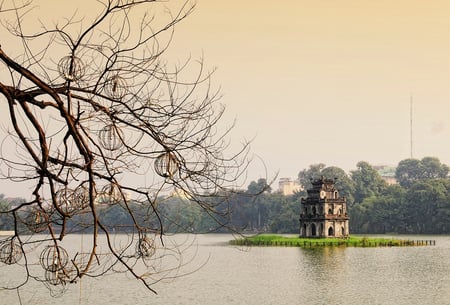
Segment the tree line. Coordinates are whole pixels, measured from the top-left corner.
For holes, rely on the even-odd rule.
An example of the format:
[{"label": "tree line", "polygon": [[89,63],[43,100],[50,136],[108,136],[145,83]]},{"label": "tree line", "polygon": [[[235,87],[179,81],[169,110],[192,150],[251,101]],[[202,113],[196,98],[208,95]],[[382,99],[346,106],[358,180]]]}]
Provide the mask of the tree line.
[{"label": "tree line", "polygon": [[[262,232],[297,233],[299,224],[300,199],[306,196],[306,191],[311,185],[309,180],[321,177],[336,178],[336,186],[342,195],[347,198],[351,233],[396,233],[439,234],[450,233],[450,190],[449,167],[433,156],[420,159],[406,159],[399,162],[395,171],[396,184],[389,185],[381,176],[375,167],[364,161],[358,162],[355,169],[347,173],[339,167],[327,166],[323,163],[311,165],[298,173],[298,180],[304,188],[292,195],[284,195],[269,185],[265,179],[260,179],[249,184],[246,190],[239,190],[218,196],[215,194],[205,195],[209,205],[215,207],[213,211],[192,203],[189,198],[179,194],[171,196],[161,196],[158,201],[158,209],[164,231],[173,233],[186,232],[204,233],[211,232]],[[125,208],[118,205],[111,206],[105,205],[100,210],[100,215],[105,225],[120,231],[132,226],[133,220],[143,224],[148,221],[146,211],[138,212],[143,206],[138,202],[129,204],[128,209],[132,209],[137,219],[131,219]],[[0,230],[12,230],[12,219],[5,214],[0,214]],[[0,196],[0,208],[19,202],[6,202],[4,196]],[[220,201],[216,198],[227,198]]]}]

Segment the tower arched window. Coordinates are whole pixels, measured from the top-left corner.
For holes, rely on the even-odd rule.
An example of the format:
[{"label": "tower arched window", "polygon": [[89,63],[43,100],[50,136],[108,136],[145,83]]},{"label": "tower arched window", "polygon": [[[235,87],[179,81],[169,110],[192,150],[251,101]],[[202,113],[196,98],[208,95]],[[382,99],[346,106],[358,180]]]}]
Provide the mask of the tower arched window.
[{"label": "tower arched window", "polygon": [[316,236],[317,234],[316,230],[316,226],[313,222],[313,224],[311,224],[311,236]]},{"label": "tower arched window", "polygon": [[328,236],[334,236],[334,230],[332,226],[330,226],[328,230]]}]

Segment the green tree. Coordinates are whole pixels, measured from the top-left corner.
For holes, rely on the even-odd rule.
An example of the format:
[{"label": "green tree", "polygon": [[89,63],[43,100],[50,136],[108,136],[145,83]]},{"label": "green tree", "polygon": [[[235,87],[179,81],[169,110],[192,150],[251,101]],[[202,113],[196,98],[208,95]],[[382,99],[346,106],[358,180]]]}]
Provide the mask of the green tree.
[{"label": "green tree", "polygon": [[436,215],[435,219],[433,223],[434,227],[434,233],[442,234],[450,232],[450,179],[438,179],[444,185],[445,191],[444,193],[436,203]]},{"label": "green tree", "polygon": [[397,167],[396,172],[396,178],[400,185],[404,187],[409,187],[416,181],[424,179],[443,178],[448,178],[449,168],[447,165],[441,163],[438,158],[432,157],[425,157],[421,160],[415,159],[407,159],[400,161]]},{"label": "green tree", "polygon": [[0,194],[0,230],[13,230],[14,226],[14,220],[11,214],[6,212],[9,211],[9,204],[3,199],[5,198],[4,194]]},{"label": "green tree", "polygon": [[435,157],[424,157],[421,161],[421,167],[422,171],[421,175],[423,179],[428,179],[447,178],[449,173],[449,168],[450,167],[445,164],[441,163],[439,159]]},{"label": "green tree", "polygon": [[247,189],[247,193],[250,194],[255,195],[266,192],[270,193],[271,192],[271,188],[269,184],[267,183],[267,179],[263,178],[259,178],[258,181],[252,181],[249,185]]},{"label": "green tree", "polygon": [[362,233],[366,234],[371,233],[384,233],[391,232],[406,233],[407,229],[406,216],[407,210],[404,203],[405,189],[398,185],[390,185],[392,186],[387,186],[383,193],[376,196],[367,197],[359,204],[351,208],[349,212],[350,218],[350,228],[353,233]]},{"label": "green tree", "polygon": [[333,166],[324,168],[321,172],[321,175],[327,178],[334,179],[336,180],[335,186],[339,191],[341,196],[345,196],[347,200],[347,205],[350,207],[354,204],[354,199],[353,195],[355,190],[354,183],[347,173],[343,169]]},{"label": "green tree", "polygon": [[269,222],[269,231],[277,233],[299,233],[299,222],[300,206],[300,202],[299,198],[294,195],[292,196],[285,196],[278,193],[277,197],[272,198],[274,201],[273,207],[271,215]]},{"label": "green tree", "polygon": [[312,187],[311,180],[312,179],[319,179],[323,174],[322,175],[322,170],[326,167],[326,165],[322,163],[318,163],[320,164],[316,164],[310,165],[309,169],[304,169],[299,172],[298,177],[299,183],[304,187],[302,188],[308,189]]},{"label": "green tree", "polygon": [[397,180],[402,187],[408,187],[415,181],[421,178],[421,167],[420,160],[416,159],[406,159],[401,161],[400,161],[396,169],[396,171],[395,175]]},{"label": "green tree", "polygon": [[406,196],[408,223],[414,233],[434,233],[435,229],[434,225],[438,217],[439,207],[440,203],[444,203],[447,198],[448,186],[447,180],[435,179],[425,179],[427,180],[415,181],[409,188]]},{"label": "green tree", "polygon": [[366,198],[374,196],[377,196],[383,192],[387,186],[386,182],[385,182],[374,168],[368,163],[364,161],[357,162],[357,169],[351,172],[351,178],[354,184],[354,192],[353,194],[355,203],[357,204],[362,202]]}]

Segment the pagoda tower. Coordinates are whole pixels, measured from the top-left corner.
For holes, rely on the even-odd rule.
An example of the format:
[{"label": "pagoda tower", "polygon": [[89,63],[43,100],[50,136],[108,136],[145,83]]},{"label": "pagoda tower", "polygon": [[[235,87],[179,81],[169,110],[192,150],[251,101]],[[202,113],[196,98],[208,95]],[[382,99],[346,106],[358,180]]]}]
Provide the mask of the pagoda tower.
[{"label": "pagoda tower", "polygon": [[327,179],[323,177],[316,180],[311,180],[312,188],[307,190],[307,198],[301,198],[300,226],[300,237],[337,237],[341,238],[348,237],[349,233],[349,219],[347,211],[346,197],[340,197],[339,193],[335,186],[336,179]]}]

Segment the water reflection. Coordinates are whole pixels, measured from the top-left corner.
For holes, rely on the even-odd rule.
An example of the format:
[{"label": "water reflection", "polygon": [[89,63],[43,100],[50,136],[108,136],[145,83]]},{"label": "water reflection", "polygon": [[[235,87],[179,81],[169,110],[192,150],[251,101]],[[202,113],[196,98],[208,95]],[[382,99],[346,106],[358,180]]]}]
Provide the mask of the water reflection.
[{"label": "water reflection", "polygon": [[[132,304],[137,305],[149,304],[160,305],[164,304],[191,305],[217,304],[238,305],[273,305],[330,304],[334,305],[371,304],[389,305],[432,304],[450,304],[450,238],[445,236],[427,238],[437,240],[436,247],[374,248],[330,247],[296,248],[284,247],[252,247],[246,252],[226,244],[233,236],[208,235],[197,237],[195,244],[191,249],[196,255],[194,265],[210,259],[204,267],[190,275],[167,282],[160,283],[155,287],[159,295],[152,295],[133,280],[117,276],[112,277],[106,282],[86,279],[82,282],[83,294],[80,302],[80,289],[72,289],[62,298],[49,300],[47,291],[24,291],[23,297],[30,301],[25,304]],[[5,304],[17,304],[17,296],[14,292],[0,291],[0,297]],[[177,242],[185,241],[187,236],[178,236]],[[8,280],[14,280],[13,273]]]},{"label": "water reflection", "polygon": [[302,263],[312,267],[314,270],[312,271],[319,271],[319,269],[325,269],[329,271],[335,271],[342,270],[343,266],[342,265],[345,260],[345,248],[341,247],[313,247],[309,248],[299,248],[300,256]]}]

